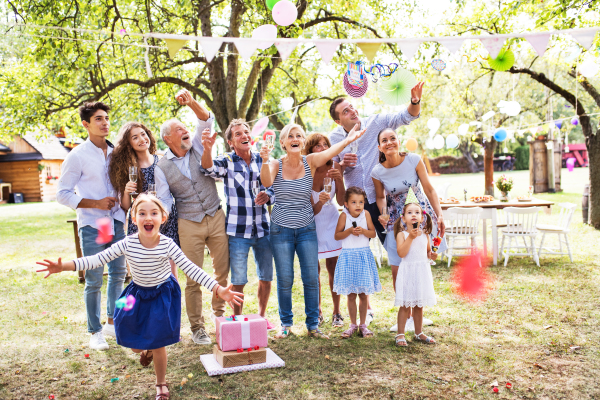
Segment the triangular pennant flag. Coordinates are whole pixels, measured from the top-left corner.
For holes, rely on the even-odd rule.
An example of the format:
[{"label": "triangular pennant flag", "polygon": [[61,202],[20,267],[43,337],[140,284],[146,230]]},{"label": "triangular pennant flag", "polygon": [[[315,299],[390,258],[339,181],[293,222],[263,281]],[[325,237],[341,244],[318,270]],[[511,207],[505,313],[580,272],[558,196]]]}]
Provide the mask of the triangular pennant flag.
[{"label": "triangular pennant flag", "polygon": [[413,57],[416,52],[419,48],[421,44],[421,41],[408,41],[404,42],[404,41],[400,43],[400,48],[407,61],[410,61]]},{"label": "triangular pennant flag", "polygon": [[530,131],[532,135],[536,135],[538,130],[538,127],[533,127],[528,130]]},{"label": "triangular pennant flag", "polygon": [[420,205],[420,203],[417,198],[412,189],[412,187],[409,187],[408,193],[406,198],[405,205],[408,204],[412,203]]},{"label": "triangular pennant flag", "polygon": [[381,46],[381,43],[366,43],[362,42],[364,43],[357,43],[358,46],[365,55],[367,58],[369,62],[371,62],[375,56],[377,52]]},{"label": "triangular pennant flag", "polygon": [[532,46],[538,55],[538,56],[542,57],[544,54],[547,48],[550,35],[549,33],[540,33],[542,34],[527,35],[526,38],[527,40]]},{"label": "triangular pennant flag", "polygon": [[314,43],[318,50],[324,63],[329,64],[333,57],[339,46],[340,42],[336,40],[328,40],[326,41],[318,41],[314,42]]},{"label": "triangular pennant flag", "polygon": [[297,44],[298,43],[292,42],[276,42],[275,45],[283,61],[285,61],[291,54],[294,50]]},{"label": "triangular pennant flag", "polygon": [[242,58],[246,60],[250,59],[260,43],[260,41],[248,40],[240,40],[234,39],[234,43],[236,48],[238,52],[242,57]]},{"label": "triangular pennant flag", "polygon": [[178,51],[187,43],[187,40],[171,39],[164,39],[167,45],[169,57],[173,59]]},{"label": "triangular pennant flag", "polygon": [[491,58],[493,59],[497,58],[498,55],[503,46],[504,46],[505,38],[489,37],[485,38],[481,38],[480,40],[485,48],[489,53]]},{"label": "triangular pennant flag", "polygon": [[439,40],[439,43],[445,47],[450,53],[451,54],[453,54],[460,50],[464,41],[464,38],[454,38],[452,39],[447,39]]},{"label": "triangular pennant flag", "polygon": [[571,32],[571,36],[580,44],[587,50],[588,49],[592,46],[597,30],[594,29],[590,30],[586,29],[579,32]]},{"label": "triangular pennant flag", "polygon": [[222,38],[212,38],[210,39],[204,38],[200,40],[200,41],[205,57],[210,63],[219,50],[222,44],[223,40]]}]

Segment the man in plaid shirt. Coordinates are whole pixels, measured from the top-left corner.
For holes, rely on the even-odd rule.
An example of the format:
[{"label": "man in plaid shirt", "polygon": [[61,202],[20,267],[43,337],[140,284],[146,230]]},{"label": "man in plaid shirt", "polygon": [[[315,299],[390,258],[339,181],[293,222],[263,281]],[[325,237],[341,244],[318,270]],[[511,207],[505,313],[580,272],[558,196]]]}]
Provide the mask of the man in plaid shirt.
[{"label": "man in plaid shirt", "polygon": [[[265,189],[260,182],[260,174],[262,159],[257,152],[252,152],[252,140],[249,125],[242,119],[233,119],[225,132],[226,140],[233,151],[212,160],[212,149],[217,135],[212,134],[210,129],[205,129],[202,134],[202,143],[205,150],[202,156],[202,170],[205,175],[215,178],[223,178],[227,205],[227,224],[226,228],[229,239],[229,245],[231,280],[235,291],[242,292],[247,282],[247,270],[248,252],[252,247],[259,280],[258,292],[259,314],[264,318],[271,289],[271,282],[273,278],[273,264],[269,233],[270,218],[266,205],[274,202],[274,194],[272,189]],[[251,183],[257,181],[261,190],[258,195],[253,196]],[[242,315],[242,306],[234,306],[235,315]],[[267,327],[270,331],[274,326],[267,320]]]}]

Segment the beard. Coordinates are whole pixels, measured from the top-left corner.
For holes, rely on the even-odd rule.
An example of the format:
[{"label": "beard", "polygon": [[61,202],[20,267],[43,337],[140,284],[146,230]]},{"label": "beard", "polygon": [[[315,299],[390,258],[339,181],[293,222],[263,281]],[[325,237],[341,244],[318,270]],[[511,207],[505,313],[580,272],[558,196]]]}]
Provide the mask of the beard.
[{"label": "beard", "polygon": [[181,150],[187,151],[191,149],[192,148],[192,144],[190,143],[181,142],[180,147]]}]

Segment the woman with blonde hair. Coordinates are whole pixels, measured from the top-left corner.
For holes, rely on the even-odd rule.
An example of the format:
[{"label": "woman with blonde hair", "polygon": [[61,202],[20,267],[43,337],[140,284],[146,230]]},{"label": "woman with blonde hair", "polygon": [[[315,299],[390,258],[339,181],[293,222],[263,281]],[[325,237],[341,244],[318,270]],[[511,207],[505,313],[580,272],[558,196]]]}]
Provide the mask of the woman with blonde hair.
[{"label": "woman with blonde hair", "polygon": [[276,337],[281,338],[287,337],[293,324],[292,299],[292,289],[294,278],[294,255],[298,254],[304,290],[306,321],[309,336],[329,339],[318,327],[319,306],[318,257],[318,241],[313,209],[311,202],[313,180],[316,170],[342,151],[346,146],[359,138],[365,131],[358,131],[358,126],[351,130],[344,140],[326,150],[306,155],[302,155],[306,142],[306,136],[302,126],[295,124],[288,124],[280,132],[280,147],[287,153],[279,160],[269,163],[271,149],[267,146],[262,146],[260,154],[263,160],[261,171],[261,182],[266,187],[272,186],[275,193],[275,203],[272,210],[270,231],[271,245],[277,273],[277,289],[281,330]]},{"label": "woman with blonde hair", "polygon": [[[109,177],[113,186],[119,195],[121,206],[127,213],[132,203],[132,194],[149,192],[149,185],[154,185],[154,170],[159,159],[156,153],[156,141],[152,133],[143,123],[133,121],[126,123],[120,128],[109,166]],[[178,232],[177,219],[177,212],[173,202],[167,221],[160,229],[160,233],[170,238],[180,247]],[[128,218],[127,236],[138,232],[137,226],[132,221],[131,213]],[[137,183],[129,180],[129,169],[132,165],[137,167]],[[176,271],[173,263],[173,271]]]}]

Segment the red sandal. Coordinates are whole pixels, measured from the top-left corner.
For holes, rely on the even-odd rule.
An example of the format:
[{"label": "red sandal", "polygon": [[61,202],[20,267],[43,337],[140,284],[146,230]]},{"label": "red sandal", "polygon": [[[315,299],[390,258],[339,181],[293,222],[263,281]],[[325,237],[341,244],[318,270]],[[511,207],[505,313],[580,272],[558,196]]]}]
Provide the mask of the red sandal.
[{"label": "red sandal", "polygon": [[[140,353],[140,361],[139,359],[140,364],[144,367],[148,367],[151,363],[153,359],[153,354],[151,350],[145,350]],[[148,356],[148,354],[150,351],[150,356]]]},{"label": "red sandal", "polygon": [[[161,394],[157,394],[155,400],[166,400],[170,398],[170,393],[159,393]],[[157,384],[154,386],[162,388],[163,387],[167,387],[168,390],[168,384],[164,383],[166,384]]]}]

